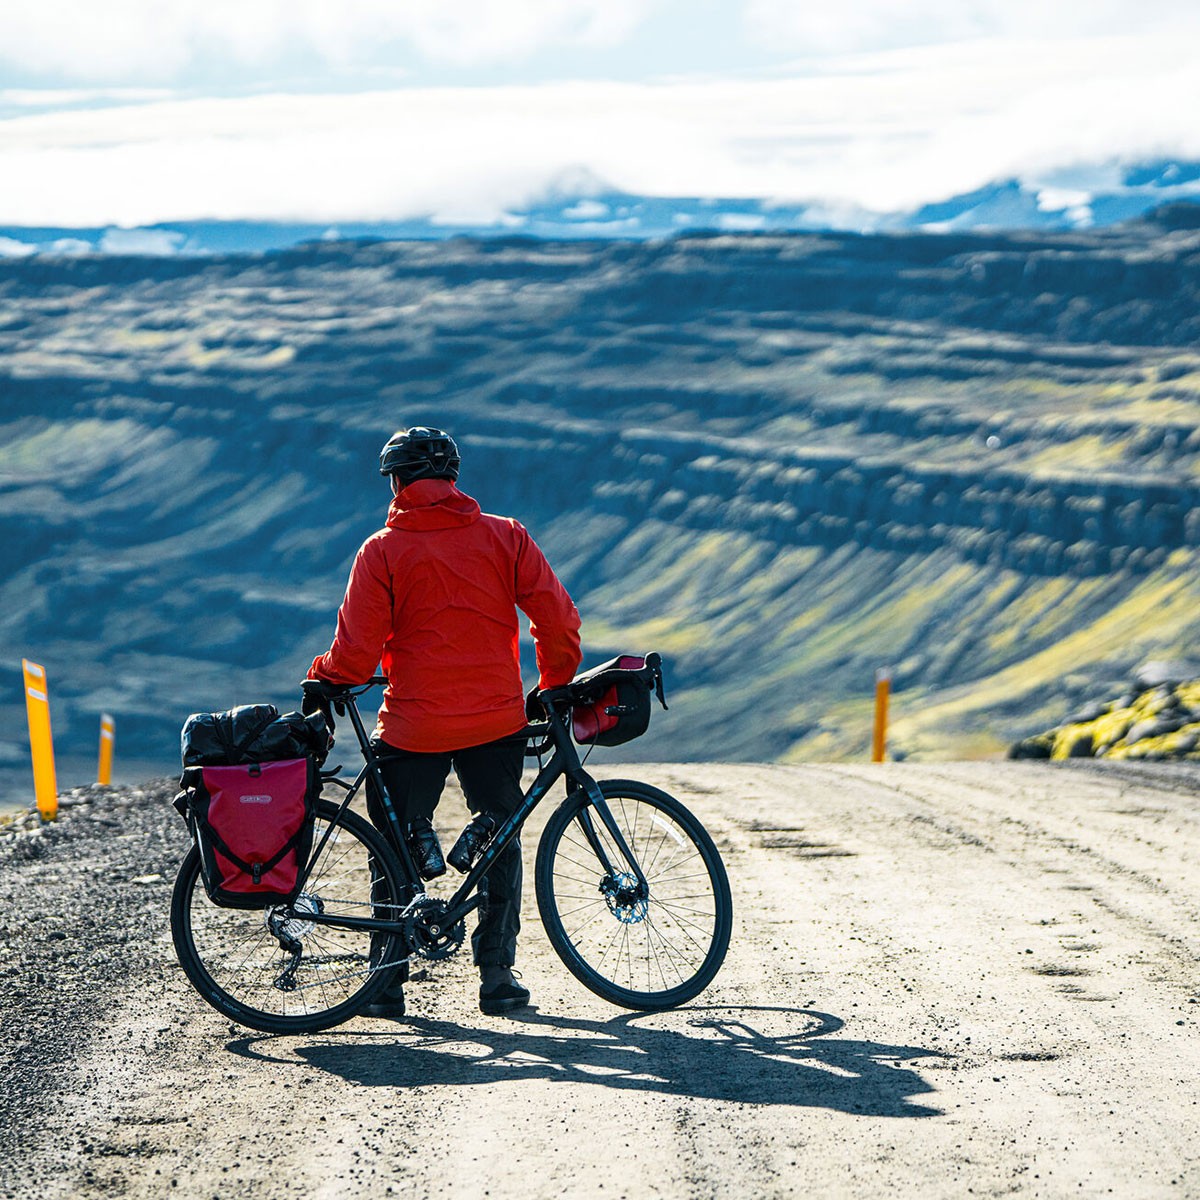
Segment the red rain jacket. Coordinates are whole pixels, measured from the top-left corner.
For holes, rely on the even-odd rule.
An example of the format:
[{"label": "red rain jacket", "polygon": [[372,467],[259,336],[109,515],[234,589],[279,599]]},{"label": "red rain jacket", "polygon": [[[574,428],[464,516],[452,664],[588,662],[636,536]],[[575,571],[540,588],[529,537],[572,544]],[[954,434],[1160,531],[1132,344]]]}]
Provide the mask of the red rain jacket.
[{"label": "red rain jacket", "polygon": [[573,602],[527,531],[513,519],[481,513],[478,503],[446,480],[432,479],[413,482],[391,501],[386,527],[367,539],[355,558],[331,650],[314,661],[308,677],[357,685],[371,676],[380,662],[388,680],[376,732],[388,745],[416,752],[439,752],[470,747],[515,733],[526,724],[520,671],[518,607],[530,617],[541,687],[559,686],[571,680],[580,664],[579,616]]}]

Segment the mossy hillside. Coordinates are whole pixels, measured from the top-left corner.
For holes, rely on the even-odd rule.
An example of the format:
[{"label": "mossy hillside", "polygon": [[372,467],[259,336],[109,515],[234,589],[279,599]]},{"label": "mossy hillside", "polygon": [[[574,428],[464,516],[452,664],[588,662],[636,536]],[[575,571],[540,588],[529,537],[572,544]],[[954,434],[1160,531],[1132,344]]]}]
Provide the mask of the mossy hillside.
[{"label": "mossy hillside", "polygon": [[1130,678],[1137,664],[1150,658],[1186,655],[1200,636],[1200,555],[1177,556],[1170,564],[1142,579],[1109,579],[1103,591],[1092,594],[1091,603],[1062,605],[1059,626],[1044,617],[1038,622],[1043,637],[1020,643],[1028,653],[1011,655],[1007,664],[997,661],[994,669],[971,681],[931,690],[906,708],[898,697],[893,735],[896,745],[920,756],[944,753],[948,745],[975,741],[981,728],[996,736],[1015,739],[1029,730],[1052,725],[1061,713],[1088,704],[1100,686],[1119,686],[1119,681]]},{"label": "mossy hillside", "polygon": [[1094,705],[1078,718],[1016,743],[1008,752],[1012,758],[1048,758],[1058,760],[1082,757],[1101,757],[1124,760],[1200,759],[1200,678],[1175,684],[1165,683]]},{"label": "mossy hillside", "polygon": [[[732,758],[758,751],[793,759],[861,756],[869,746],[874,670],[889,665],[894,672],[892,752],[916,758],[1002,752],[1009,742],[1094,693],[1096,680],[1121,679],[1146,657],[1182,651],[1200,634],[1200,579],[1194,558],[1180,558],[1146,578],[1032,579],[1002,567],[962,563],[947,551],[933,556],[901,556],[847,546],[827,553],[774,553],[772,545],[708,533],[690,552],[681,533],[642,523],[611,545],[606,559],[622,565],[621,577],[580,595],[592,645],[658,645],[667,655],[677,687],[686,691],[686,738],[709,736]],[[670,562],[664,562],[666,543],[676,548]]]}]

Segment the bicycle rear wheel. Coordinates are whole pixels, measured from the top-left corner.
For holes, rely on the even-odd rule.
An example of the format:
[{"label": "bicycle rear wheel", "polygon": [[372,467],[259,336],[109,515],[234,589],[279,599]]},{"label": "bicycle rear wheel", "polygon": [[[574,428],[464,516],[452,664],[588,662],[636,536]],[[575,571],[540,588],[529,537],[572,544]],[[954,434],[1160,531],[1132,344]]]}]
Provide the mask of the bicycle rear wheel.
[{"label": "bicycle rear wheel", "polygon": [[[208,898],[199,876],[199,854],[193,845],[181,866],[172,894],[171,929],[178,960],[189,979],[206,1002],[238,1023],[270,1033],[300,1033],[325,1029],[351,1017],[383,987],[395,963],[404,957],[400,935],[318,924],[304,919],[304,912],[363,917],[398,914],[403,870],[382,835],[360,815],[323,800],[318,805],[313,847],[320,846],[326,829],[337,821],[313,865],[305,886],[285,920],[281,909],[251,910],[215,906]],[[301,948],[295,953],[284,948],[279,932]]]},{"label": "bicycle rear wheel", "polygon": [[[549,818],[538,849],[535,880],[540,916],[552,945],[572,974],[597,995],[622,1007],[641,1010],[670,1009],[695,997],[710,983],[724,960],[731,933],[732,903],[727,876],[716,847],[702,825],[680,802],[661,790],[633,781],[603,781],[598,786],[649,886],[648,896],[636,896],[636,879],[585,793],[575,790]],[[590,837],[587,825],[613,871],[606,869]]]}]

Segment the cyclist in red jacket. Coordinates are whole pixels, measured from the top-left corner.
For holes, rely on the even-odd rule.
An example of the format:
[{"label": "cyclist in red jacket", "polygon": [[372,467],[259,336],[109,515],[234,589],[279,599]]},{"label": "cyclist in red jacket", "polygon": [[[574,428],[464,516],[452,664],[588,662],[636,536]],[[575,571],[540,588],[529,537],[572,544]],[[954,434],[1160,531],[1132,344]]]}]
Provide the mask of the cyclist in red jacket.
[{"label": "cyclist in red jacket", "polygon": [[[578,611],[532,538],[515,519],[482,513],[477,502],[455,487],[461,459],[454,441],[441,430],[417,426],[393,435],[381,452],[380,473],[390,477],[393,495],[385,527],[366,540],[355,558],[331,649],[314,661],[308,677],[337,684],[361,684],[381,664],[388,681],[371,745],[387,759],[380,765],[418,871],[429,880],[446,869],[431,819],[452,765],[473,813],[505,818],[522,800],[523,741],[504,740],[526,725],[520,666],[518,607],[531,619],[540,687],[562,686],[573,677],[581,661]],[[472,939],[474,959],[481,972],[480,1007],[484,1013],[504,1013],[529,1003],[529,992],[513,978],[522,878],[520,842],[515,838],[488,874],[486,895]],[[398,978],[366,1015],[403,1016],[403,978]],[[368,809],[375,826],[391,835],[377,790],[368,779]]]}]

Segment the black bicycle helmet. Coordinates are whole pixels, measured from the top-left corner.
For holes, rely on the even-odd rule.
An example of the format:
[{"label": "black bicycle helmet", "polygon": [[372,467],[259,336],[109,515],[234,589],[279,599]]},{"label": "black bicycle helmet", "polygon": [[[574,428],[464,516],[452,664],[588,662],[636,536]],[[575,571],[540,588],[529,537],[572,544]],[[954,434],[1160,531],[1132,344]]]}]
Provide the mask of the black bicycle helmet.
[{"label": "black bicycle helmet", "polygon": [[453,439],[444,431],[428,427],[415,427],[395,433],[380,453],[380,475],[397,476],[402,487],[421,479],[434,478],[457,480],[461,461],[457,447]]}]

